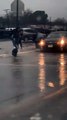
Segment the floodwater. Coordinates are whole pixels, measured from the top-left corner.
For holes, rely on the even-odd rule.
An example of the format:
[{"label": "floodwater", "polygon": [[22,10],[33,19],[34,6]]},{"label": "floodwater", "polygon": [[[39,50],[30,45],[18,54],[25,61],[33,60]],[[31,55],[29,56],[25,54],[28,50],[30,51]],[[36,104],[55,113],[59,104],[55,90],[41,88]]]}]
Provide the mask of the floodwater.
[{"label": "floodwater", "polygon": [[[61,53],[41,53],[32,46],[34,45],[23,45],[23,51],[22,49],[20,53],[19,51],[17,58],[14,58],[11,54],[12,47],[10,42],[7,42],[1,45],[2,49],[0,52],[2,51],[5,51],[4,52],[0,54],[0,106],[3,107],[7,105],[16,104],[23,100],[28,98],[33,95],[37,93],[47,94],[51,92],[59,89],[67,85],[67,54]],[[4,50],[3,49],[4,47]]]}]

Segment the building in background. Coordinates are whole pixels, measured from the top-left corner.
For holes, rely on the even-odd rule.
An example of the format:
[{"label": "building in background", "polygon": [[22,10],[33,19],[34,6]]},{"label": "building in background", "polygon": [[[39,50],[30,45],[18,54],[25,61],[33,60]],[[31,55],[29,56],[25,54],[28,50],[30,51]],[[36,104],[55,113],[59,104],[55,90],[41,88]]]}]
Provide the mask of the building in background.
[{"label": "building in background", "polygon": [[[25,8],[24,3],[20,0],[18,0],[18,15],[21,16],[22,16],[22,15],[24,12]],[[16,8],[17,4],[17,0],[14,0],[11,4],[11,12],[12,12],[15,17],[16,15],[16,10],[17,6]]]}]

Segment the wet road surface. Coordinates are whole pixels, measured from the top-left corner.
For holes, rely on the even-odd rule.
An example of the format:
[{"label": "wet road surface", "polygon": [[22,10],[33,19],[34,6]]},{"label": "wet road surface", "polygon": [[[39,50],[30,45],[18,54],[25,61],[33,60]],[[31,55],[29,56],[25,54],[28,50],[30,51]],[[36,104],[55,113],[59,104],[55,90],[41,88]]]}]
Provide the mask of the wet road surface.
[{"label": "wet road surface", "polygon": [[[2,43],[1,41],[0,48],[1,48],[0,53],[0,111],[2,112],[0,116],[2,115],[3,108],[7,113],[9,113],[8,111],[13,108],[16,109],[17,106],[22,106],[23,110],[22,110],[23,112],[25,108],[29,109],[27,112],[31,110],[31,106],[30,108],[28,105],[32,106],[32,104],[36,104],[34,105],[37,106],[37,102],[39,102],[41,101],[48,95],[52,95],[52,93],[56,93],[55,92],[65,88],[66,90],[67,82],[67,54],[62,53],[56,54],[58,53],[40,53],[39,50],[36,50],[34,45],[30,44],[25,44],[23,45],[23,49],[19,51],[17,58],[14,58],[11,54],[12,46],[11,42],[6,42]],[[30,119],[35,120],[30,117],[39,115],[40,113],[41,111],[38,111],[38,108],[36,107],[35,106],[36,112],[37,110],[36,114],[33,109],[33,111],[34,113],[30,113],[28,117],[27,114],[23,119],[24,120]],[[42,102],[43,106],[41,106],[39,110],[43,109],[45,111],[47,110],[43,108],[44,104],[44,102]],[[51,103],[48,101],[47,105],[48,105],[48,103],[52,106],[54,106],[52,101]],[[19,120],[13,116],[12,116],[11,120],[13,119]],[[64,101],[65,99],[65,95],[63,100],[62,98],[61,101]],[[47,116],[50,116],[47,118],[51,118],[51,114]],[[48,96],[48,100],[51,100],[50,99],[50,97]],[[55,103],[55,107],[52,109],[55,109],[56,105]],[[6,105],[8,109],[6,111]],[[56,104],[58,104],[57,106],[60,104],[58,103]],[[50,120],[48,119],[46,118],[46,120]],[[38,112],[39,114],[37,114],[37,112]],[[22,116],[20,119],[21,120]],[[50,108],[49,110],[51,110]],[[57,100],[58,102],[58,99]],[[27,116],[27,119],[26,117]]]}]

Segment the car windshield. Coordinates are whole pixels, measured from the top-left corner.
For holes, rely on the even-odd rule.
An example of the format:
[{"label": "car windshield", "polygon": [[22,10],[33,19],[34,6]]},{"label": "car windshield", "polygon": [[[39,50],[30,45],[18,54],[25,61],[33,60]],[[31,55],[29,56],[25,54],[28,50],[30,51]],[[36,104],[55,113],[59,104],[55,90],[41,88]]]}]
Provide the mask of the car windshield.
[{"label": "car windshield", "polygon": [[67,37],[67,32],[62,32],[60,33],[53,33],[49,34],[47,38],[59,38],[65,36],[63,37]]}]

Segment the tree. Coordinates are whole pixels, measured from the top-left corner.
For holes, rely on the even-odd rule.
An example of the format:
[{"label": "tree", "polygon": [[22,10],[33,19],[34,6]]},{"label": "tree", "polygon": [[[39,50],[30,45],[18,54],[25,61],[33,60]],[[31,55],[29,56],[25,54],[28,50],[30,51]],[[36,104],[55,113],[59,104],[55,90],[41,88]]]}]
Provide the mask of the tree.
[{"label": "tree", "polygon": [[30,16],[32,13],[33,12],[29,9],[27,9],[24,13],[22,17],[22,20],[23,24],[30,24]]},{"label": "tree", "polygon": [[48,15],[44,12],[46,11],[35,11],[35,12],[31,14],[30,19],[31,19],[31,23],[36,24],[46,24],[47,22]]},{"label": "tree", "polygon": [[[24,25],[36,24],[40,24],[38,25],[42,24],[45,25],[47,23],[48,19],[47,20],[48,16],[45,12],[46,11],[37,11],[33,12],[29,9],[27,9],[23,14],[23,15],[19,17],[19,26],[22,27]],[[6,27],[15,27],[16,25],[16,16],[14,16],[12,12],[9,12],[7,17],[7,15],[4,16],[4,18],[0,18],[1,22],[0,21],[0,25],[2,25]],[[2,21],[2,19],[3,19],[3,20]]]},{"label": "tree", "polygon": [[67,22],[64,18],[57,18],[54,22],[55,25],[65,25]]}]

